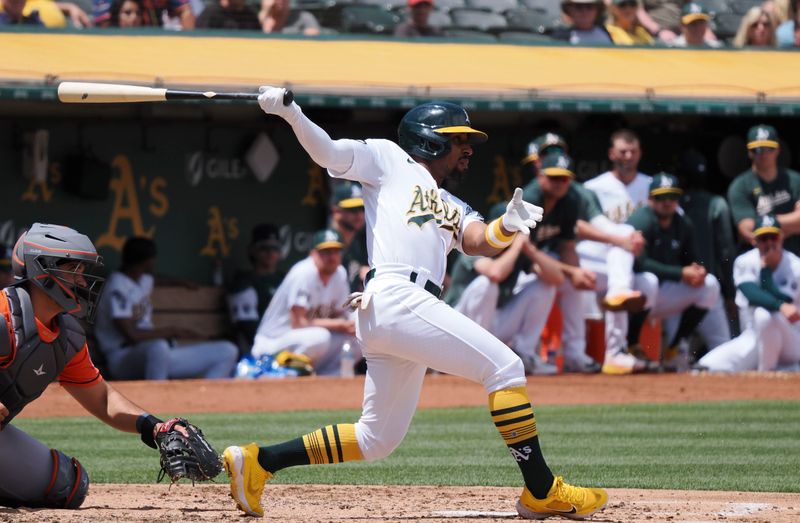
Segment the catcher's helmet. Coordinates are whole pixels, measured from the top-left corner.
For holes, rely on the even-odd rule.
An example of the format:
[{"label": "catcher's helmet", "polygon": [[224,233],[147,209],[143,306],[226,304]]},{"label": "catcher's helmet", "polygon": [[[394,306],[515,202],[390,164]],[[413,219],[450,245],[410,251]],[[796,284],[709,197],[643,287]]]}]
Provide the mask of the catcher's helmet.
[{"label": "catcher's helmet", "polygon": [[467,133],[472,144],[484,143],[488,137],[485,133],[472,128],[467,113],[461,106],[447,102],[430,102],[418,106],[410,110],[402,119],[398,128],[399,146],[412,156],[432,160],[446,155],[450,149],[450,140],[448,134]]},{"label": "catcher's helmet", "polygon": [[[101,257],[88,237],[68,227],[57,225],[34,223],[28,231],[22,234],[16,243],[12,253],[12,266],[17,285],[28,282],[40,288],[67,312],[91,321],[105,279],[92,273],[103,265]],[[75,267],[63,268],[67,263],[78,261]]]}]

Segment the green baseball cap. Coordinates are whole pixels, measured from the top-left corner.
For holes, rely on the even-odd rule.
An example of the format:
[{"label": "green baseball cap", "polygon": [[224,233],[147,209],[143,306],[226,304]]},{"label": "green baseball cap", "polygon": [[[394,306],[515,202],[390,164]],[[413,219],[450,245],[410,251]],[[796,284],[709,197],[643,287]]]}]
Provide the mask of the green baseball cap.
[{"label": "green baseball cap", "polygon": [[700,20],[710,21],[711,16],[707,9],[702,4],[695,2],[689,2],[682,8],[681,21],[685,26],[695,21]]},{"label": "green baseball cap", "polygon": [[563,176],[574,177],[573,167],[573,163],[570,157],[566,154],[562,152],[552,152],[543,157],[542,162],[541,172],[547,176],[555,177],[556,176]]},{"label": "green baseball cap", "polygon": [[773,126],[763,124],[759,124],[750,128],[747,135],[747,149],[750,150],[760,147],[775,148],[779,148],[778,134]]},{"label": "green baseball cap", "polygon": [[334,191],[334,202],[336,206],[345,209],[352,209],[362,207],[364,206],[361,184],[348,182],[339,184]]},{"label": "green baseball cap", "polygon": [[527,154],[522,161],[523,165],[537,160],[550,152],[560,152],[565,153],[569,150],[565,139],[559,134],[549,132],[538,137],[528,144]]},{"label": "green baseball cap", "polygon": [[780,224],[774,214],[768,214],[766,215],[760,216],[756,219],[754,229],[754,234],[756,237],[767,234],[779,234],[781,230]]},{"label": "green baseball cap", "polygon": [[663,172],[654,176],[649,187],[649,196],[654,197],[664,195],[681,195],[683,192],[679,185],[678,179],[674,175]]},{"label": "green baseball cap", "polygon": [[315,233],[312,238],[312,249],[318,250],[334,248],[341,249],[345,247],[345,246],[339,233],[330,229],[325,229]]}]

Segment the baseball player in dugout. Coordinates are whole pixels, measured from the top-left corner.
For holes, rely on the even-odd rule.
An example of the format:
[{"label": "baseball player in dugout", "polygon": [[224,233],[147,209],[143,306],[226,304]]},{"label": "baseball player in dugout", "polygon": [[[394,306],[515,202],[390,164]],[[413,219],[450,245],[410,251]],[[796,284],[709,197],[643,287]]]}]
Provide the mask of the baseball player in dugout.
[{"label": "baseball player in dugout", "polygon": [[703,319],[709,310],[715,306],[720,296],[719,281],[698,262],[693,226],[688,218],[677,212],[679,199],[683,191],[678,184],[678,179],[671,174],[660,173],[655,176],[650,184],[648,206],[638,209],[627,222],[643,233],[646,243],[643,253],[636,259],[637,269],[655,274],[660,282],[657,298],[652,308],[631,315],[628,336],[629,345],[635,346],[644,322],[648,315],[654,318],[666,318],[676,315],[681,315],[677,328],[667,334],[668,344],[662,352],[661,363],[663,370],[672,371],[688,370],[689,359],[687,339]]},{"label": "baseball player in dugout", "polygon": [[342,257],[342,262],[347,272],[348,280],[353,291],[363,291],[363,282],[369,269],[366,242],[366,236],[364,206],[361,184],[344,181],[338,183],[334,191],[334,200],[331,211],[330,227],[340,234],[345,245]]},{"label": "baseball player in dugout", "polygon": [[344,245],[339,234],[332,230],[321,230],[313,235],[310,255],[295,264],[283,280],[260,322],[252,351],[253,357],[275,356],[279,363],[285,359],[287,351],[293,357],[300,356],[317,374],[324,375],[337,374],[340,368],[340,358],[343,344],[350,343],[356,360],[361,356],[353,337],[355,333],[355,322],[348,317],[345,306],[350,290],[345,269],[341,264]]},{"label": "baseball player in dugout", "polygon": [[747,147],[749,157],[752,163],[750,169],[737,176],[729,186],[727,195],[733,217],[739,233],[748,246],[754,245],[754,224],[757,217],[767,214],[775,214],[781,225],[785,248],[800,256],[800,208],[797,203],[800,199],[800,173],[778,165],[778,158],[780,150],[779,138],[776,131],[772,126],[760,124],[752,127],[747,133]]},{"label": "baseball player in dugout", "polygon": [[[564,152],[550,152],[541,159],[541,167],[536,178],[524,187],[523,199],[544,208],[544,219],[531,236],[531,240],[541,249],[552,254],[557,260],[565,277],[564,281],[558,288],[557,299],[563,318],[562,348],[564,361],[564,367],[567,371],[594,372],[600,369],[598,364],[586,354],[586,338],[582,290],[595,290],[596,276],[593,271],[580,267],[576,249],[576,227],[580,205],[580,198],[575,190],[569,191],[574,177],[571,159]],[[548,316],[549,306],[537,313]]]},{"label": "baseball player in dugout", "polygon": [[141,434],[142,441],[154,448],[161,434],[172,427],[174,420],[163,422],[141,409],[107,383],[91,362],[84,332],[78,319],[91,321],[104,279],[93,274],[103,263],[88,237],[64,226],[35,223],[18,240],[13,251],[12,260],[15,284],[0,291],[0,506],[16,507],[21,506],[78,509],[86,498],[90,477],[79,461],[45,445],[11,424],[12,420],[30,403],[36,400],[50,383],[57,381],[91,414],[117,430]]},{"label": "baseball player in dugout", "polygon": [[800,258],[783,248],[783,236],[780,223],[773,214],[757,218],[753,232],[756,244],[755,248],[737,257],[734,264],[734,276],[737,289],[736,303],[739,307],[742,335],[717,347],[698,361],[697,368],[710,371],[727,372],[789,370],[800,371]]},{"label": "baseball player in dugout", "polygon": [[[585,182],[583,187],[594,195],[602,210],[603,217],[586,214],[591,220],[579,222],[578,231],[583,240],[576,246],[582,267],[592,270],[597,276],[597,296],[604,311],[606,351],[602,371],[608,374],[627,374],[654,370],[654,365],[635,350],[638,344],[630,347],[628,343],[628,313],[652,307],[655,302],[658,290],[658,280],[654,274],[634,272],[634,258],[641,253],[644,243],[642,235],[625,222],[636,209],[646,205],[651,177],[637,170],[643,152],[638,136],[629,129],[621,129],[611,134],[608,155],[612,169]],[[594,225],[595,231],[590,230],[587,225]]]},{"label": "baseball player in dugout", "polygon": [[551,472],[541,452],[533,410],[528,397],[523,363],[513,351],[489,332],[439,299],[448,253],[453,247],[468,255],[495,256],[513,244],[517,234],[527,234],[542,218],[542,209],[522,200],[522,190],[517,188],[503,215],[487,225],[467,204],[440,187],[447,178],[466,176],[474,146],[487,140],[486,134],[473,128],[464,108],[447,102],[431,102],[413,108],[402,118],[398,130],[398,143],[383,139],[335,140],[305,116],[297,104],[282,105],[284,89],[263,87],[258,101],[263,111],[285,118],[309,156],[333,176],[360,182],[363,188],[370,269],[363,294],[351,295],[350,305],[357,309],[355,330],[367,361],[363,408],[359,421],[327,426],[291,441],[270,446],[247,445],[227,447],[223,457],[231,482],[231,494],[241,510],[250,515],[263,516],[261,498],[266,482],[279,470],[290,466],[380,459],[390,454],[402,441],[413,417],[427,368],[460,376],[482,384],[487,392],[491,417],[523,474],[524,488],[516,506],[521,517],[536,519],[567,513],[573,517],[586,517],[606,506],[607,494],[603,489],[572,486]]},{"label": "baseball player in dugout", "polygon": [[[538,354],[538,343],[556,294],[556,289],[565,279],[556,260],[538,248],[523,235],[518,235],[510,246],[495,257],[472,256],[460,253],[453,266],[451,280],[445,301],[457,311],[468,317],[512,348],[522,360],[527,374],[538,375],[551,375],[558,373],[558,368],[551,363],[544,362]],[[499,203],[492,207],[488,217],[489,221],[499,218],[506,212],[507,203]],[[521,285],[517,285],[520,274],[531,271],[537,277]]]}]

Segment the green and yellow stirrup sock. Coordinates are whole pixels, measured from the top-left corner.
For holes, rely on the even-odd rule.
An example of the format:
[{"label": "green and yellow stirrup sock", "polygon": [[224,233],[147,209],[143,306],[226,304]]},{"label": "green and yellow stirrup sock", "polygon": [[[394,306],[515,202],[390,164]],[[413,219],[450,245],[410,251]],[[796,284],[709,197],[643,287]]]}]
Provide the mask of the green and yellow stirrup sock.
[{"label": "green and yellow stirrup sock", "polygon": [[554,478],[541,453],[533,410],[525,387],[517,387],[494,392],[489,395],[489,405],[493,421],[496,427],[516,461],[521,471],[527,488],[536,498],[541,499],[546,497],[552,485]]},{"label": "green and yellow stirrup sock", "polygon": [[259,448],[258,460],[260,465],[269,472],[273,473],[284,468],[301,465],[341,463],[347,461],[355,461],[363,459],[356,437],[354,424],[338,424],[327,426],[298,438],[279,444]]}]

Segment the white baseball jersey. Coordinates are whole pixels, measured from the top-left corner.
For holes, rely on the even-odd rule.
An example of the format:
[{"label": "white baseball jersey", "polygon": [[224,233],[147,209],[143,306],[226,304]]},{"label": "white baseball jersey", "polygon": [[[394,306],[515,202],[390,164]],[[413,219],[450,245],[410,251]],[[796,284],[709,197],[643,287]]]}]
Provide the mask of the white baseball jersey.
[{"label": "white baseball jersey", "polygon": [[[645,174],[639,172],[630,184],[623,184],[610,170],[585,182],[583,186],[597,194],[603,213],[608,219],[617,224],[624,224],[634,211],[640,207],[646,205],[649,193],[649,188],[652,178]],[[581,257],[590,257],[605,261],[609,246],[600,242],[588,241],[580,241],[578,252]]]},{"label": "white baseball jersey", "polygon": [[115,319],[135,319],[137,328],[145,330],[153,329],[151,296],[154,285],[154,277],[149,274],[143,274],[137,282],[122,272],[114,272],[108,279],[104,287],[102,295],[98,305],[95,329],[95,335],[103,350],[115,349],[126,344],[127,340],[113,323]]},{"label": "white baseball jersey", "polygon": [[340,265],[327,284],[323,284],[313,260],[310,256],[295,264],[286,276],[276,292],[262,318],[257,331],[257,335],[275,338],[284,334],[292,329],[290,310],[295,306],[307,309],[308,319],[345,317],[343,305],[349,295],[350,289],[345,268]]},{"label": "white baseball jersey", "polygon": [[[792,298],[795,305],[800,307],[800,258],[794,254],[784,249],[781,260],[773,273],[773,281],[780,292]],[[753,282],[760,285],[761,258],[758,249],[754,248],[744,253],[735,259],[733,272],[734,282],[737,287],[746,282]],[[749,306],[747,299],[738,289],[735,300],[738,307],[745,308]]]},{"label": "white baseball jersey", "polygon": [[368,257],[371,267],[396,264],[429,271],[429,280],[441,286],[445,275],[447,255],[454,247],[460,249],[463,233],[469,223],[482,220],[481,216],[464,202],[439,187],[427,169],[415,161],[394,142],[380,139],[371,139],[364,142],[354,141],[354,164],[344,173],[329,171],[331,176],[354,180],[362,183],[365,210]]}]

